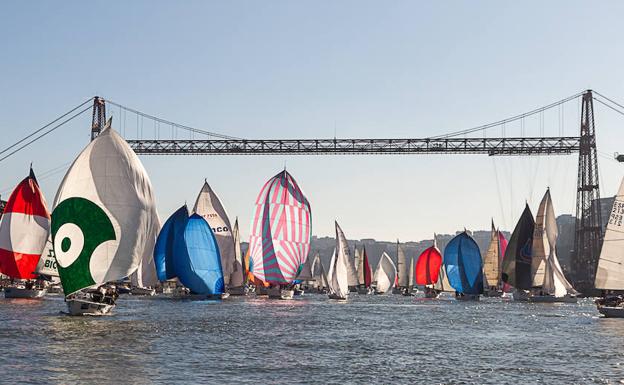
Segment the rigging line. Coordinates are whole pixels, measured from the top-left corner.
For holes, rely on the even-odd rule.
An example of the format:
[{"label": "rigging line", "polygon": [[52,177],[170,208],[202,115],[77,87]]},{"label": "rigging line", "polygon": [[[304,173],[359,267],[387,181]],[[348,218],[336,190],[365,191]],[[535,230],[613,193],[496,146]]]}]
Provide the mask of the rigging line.
[{"label": "rigging line", "polygon": [[[73,161],[69,161],[53,168],[37,174],[37,181],[45,180],[59,173],[59,172],[63,172],[67,170],[69,166],[73,163]],[[0,195],[5,195],[3,194],[9,193],[16,187],[14,186],[12,187],[6,187],[0,190]]]},{"label": "rigging line", "polygon": [[77,117],[84,113],[92,108],[92,106],[88,106],[88,107],[73,115],[52,128],[31,140],[8,154],[1,158],[0,157],[0,162],[1,162],[13,155],[19,151],[52,132]]},{"label": "rigging line", "polygon": [[69,111],[50,122],[20,140],[19,141],[0,151],[0,155],[4,153],[17,146],[31,137],[35,135],[50,126],[62,119],[68,115],[69,115],[94,99],[95,98],[91,97],[79,105],[70,110]]},{"label": "rigging line", "polygon": [[563,104],[576,99],[583,95],[583,92],[581,92],[563,99],[545,106],[538,108],[528,112],[495,122],[482,125],[467,129],[436,136],[430,137],[428,138],[431,139],[446,138],[451,137],[482,130],[489,128],[498,126],[521,119],[528,117],[552,108]]},{"label": "rigging line", "polygon": [[622,115],[624,115],[624,112],[623,112],[608,104],[604,102],[599,99],[594,97],[593,99],[597,101],[605,106]]},{"label": "rigging line", "polygon": [[140,116],[143,118],[147,118],[156,122],[174,126],[180,128],[184,129],[191,132],[199,133],[204,135],[211,136],[223,139],[243,139],[236,137],[215,133],[183,125],[150,115],[142,112],[122,105],[110,100],[106,99],[104,100],[110,104],[124,109]]},{"label": "rigging line", "polygon": [[610,102],[614,104],[623,109],[624,109],[624,105],[620,104],[617,102],[607,97],[596,91],[592,91],[596,94]]}]

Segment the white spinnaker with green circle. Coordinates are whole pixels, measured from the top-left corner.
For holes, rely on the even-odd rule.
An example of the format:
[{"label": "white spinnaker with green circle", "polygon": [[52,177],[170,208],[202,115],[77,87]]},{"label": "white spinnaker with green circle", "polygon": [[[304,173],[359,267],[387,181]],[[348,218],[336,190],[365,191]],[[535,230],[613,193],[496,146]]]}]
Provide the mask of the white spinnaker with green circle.
[{"label": "white spinnaker with green circle", "polygon": [[151,183],[143,165],[124,139],[108,125],[78,156],[68,170],[56,195],[52,217],[52,238],[60,276],[66,296],[85,288],[128,277],[139,267],[143,257],[147,254],[158,232],[158,220]]}]

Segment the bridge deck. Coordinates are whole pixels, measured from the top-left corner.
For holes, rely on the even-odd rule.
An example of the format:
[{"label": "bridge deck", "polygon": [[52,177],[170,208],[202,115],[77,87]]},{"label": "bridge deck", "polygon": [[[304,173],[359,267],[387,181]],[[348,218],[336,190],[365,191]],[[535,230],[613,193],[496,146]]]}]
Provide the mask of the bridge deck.
[{"label": "bridge deck", "polygon": [[518,137],[516,138],[460,138],[386,139],[242,139],[168,140],[127,140],[137,154],[155,155],[159,154],[218,155],[258,155],[281,154],[319,155],[344,154],[444,154],[448,153],[461,154],[514,155],[564,155],[579,152],[580,137]]}]

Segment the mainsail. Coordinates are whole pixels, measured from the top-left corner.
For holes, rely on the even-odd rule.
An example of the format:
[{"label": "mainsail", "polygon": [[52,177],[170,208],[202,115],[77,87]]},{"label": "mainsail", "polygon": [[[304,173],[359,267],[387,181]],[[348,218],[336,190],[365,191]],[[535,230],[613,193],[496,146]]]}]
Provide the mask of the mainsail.
[{"label": "mainsail", "polygon": [[110,119],[103,131],[78,156],[68,170],[57,192],[51,220],[51,233],[60,276],[65,294],[69,295],[83,289],[130,276],[139,266],[156,228],[155,203],[150,180],[141,162],[125,140],[110,128]]},{"label": "mainsail", "polygon": [[358,282],[357,277],[357,272],[355,266],[354,261],[351,255],[347,240],[342,230],[335,220],[336,240],[336,249],[339,255],[339,257],[342,252],[341,258],[344,258],[347,268],[348,287],[352,287],[357,286]]},{"label": "mainsail", "polygon": [[397,267],[398,283],[398,287],[407,287],[409,284],[409,272],[407,264],[407,259],[405,254],[397,239]]},{"label": "mainsail", "polygon": [[297,276],[297,280],[302,281],[312,281],[314,278],[312,272],[312,266],[313,262],[311,258],[306,258],[306,260]]},{"label": "mainsail", "polygon": [[378,264],[375,274],[376,288],[376,292],[381,293],[386,293],[392,289],[394,285],[396,278],[397,274],[397,270],[395,264],[386,252],[383,252]]},{"label": "mainsail", "polygon": [[[347,297],[349,293],[348,276],[349,275],[348,268],[348,263],[345,253],[340,249],[335,249],[330,262],[330,268],[328,276],[328,281],[330,294],[334,294],[343,298]],[[336,223],[336,231],[337,233],[339,228]]]},{"label": "mainsail", "polygon": [[162,227],[157,239],[154,249],[154,258],[157,276],[160,281],[165,281],[176,277],[174,256],[175,252],[175,237],[179,235],[184,229],[188,220],[189,214],[186,204],[173,213],[167,220]]},{"label": "mainsail", "polygon": [[39,261],[34,271],[37,274],[43,275],[58,279],[53,279],[54,281],[58,281],[59,273],[58,275],[57,263],[54,254],[53,246],[51,238],[48,238],[46,245]]},{"label": "mainsail", "polygon": [[4,209],[4,213],[0,222],[0,272],[12,278],[19,279],[29,279],[36,278],[35,271],[48,239],[50,224],[50,216],[45,199],[40,189],[34,173],[31,167],[29,175],[18,184],[11,194]]},{"label": "mainsail", "polygon": [[435,284],[439,281],[439,276],[442,264],[442,257],[434,239],[434,244],[422,252],[418,258],[415,270],[416,280],[416,285],[430,285]]},{"label": "mainsail", "polygon": [[224,290],[224,279],[218,245],[214,234],[206,220],[198,214],[193,214],[188,220],[185,227],[175,238],[175,268],[178,278],[182,284],[196,294],[204,294],[209,295],[222,294]]},{"label": "mainsail", "polygon": [[305,261],[309,252],[311,235],[311,215],[310,204],[302,191],[292,176],[285,169],[269,180],[262,188],[256,200],[256,205],[252,225],[249,245],[252,262],[251,270],[255,277],[263,281],[275,284],[287,284],[292,282],[296,277],[298,269]]},{"label": "mainsail", "polygon": [[236,218],[234,226],[232,231],[234,243],[234,263],[233,270],[230,276],[229,283],[230,287],[240,287],[244,285],[244,272],[242,256],[240,241],[240,234],[238,222],[238,218]]},{"label": "mainsail", "polygon": [[502,281],[516,288],[528,290],[532,287],[532,276],[531,272],[532,254],[532,245],[535,223],[528,204],[526,204],[525,208],[513,232],[506,250],[502,264]]},{"label": "mainsail", "polygon": [[[534,258],[539,257],[544,259],[544,267],[540,283],[539,276],[533,278],[534,286],[542,286],[542,291],[547,294],[553,295],[556,297],[562,297],[568,294],[575,294],[577,293],[569,282],[565,277],[559,263],[556,253],[556,244],[558,236],[558,232],[554,210],[549,189],[547,190],[540,204],[536,223],[533,242]],[[539,228],[542,234],[537,233]]]},{"label": "mainsail", "polygon": [[492,219],[491,228],[491,236],[489,245],[483,259],[483,266],[485,282],[486,282],[488,286],[494,287],[498,287],[500,279],[499,239],[498,232]]},{"label": "mainsail", "polygon": [[613,204],[609,217],[599,259],[595,281],[596,288],[606,290],[624,290],[624,178],[623,178]]},{"label": "mainsail", "polygon": [[450,284],[448,280],[448,277],[446,273],[446,269],[444,264],[443,263],[440,267],[438,281],[432,287],[436,290],[448,292],[453,292],[454,290]]},{"label": "mainsail", "polygon": [[230,284],[230,276],[235,268],[236,257],[235,254],[235,245],[229,218],[225,209],[219,198],[207,182],[205,181],[196,200],[193,211],[204,218],[208,223],[215,234],[221,255],[221,264],[223,268],[224,280],[226,285]]},{"label": "mainsail", "polygon": [[365,246],[363,246],[361,255],[360,256],[358,266],[358,284],[366,287],[370,287],[372,280],[372,272],[366,251]]},{"label": "mainsail", "polygon": [[453,238],[446,246],[443,260],[450,285],[458,292],[466,294],[483,294],[483,278],[482,259],[479,248],[473,238],[465,231]]}]

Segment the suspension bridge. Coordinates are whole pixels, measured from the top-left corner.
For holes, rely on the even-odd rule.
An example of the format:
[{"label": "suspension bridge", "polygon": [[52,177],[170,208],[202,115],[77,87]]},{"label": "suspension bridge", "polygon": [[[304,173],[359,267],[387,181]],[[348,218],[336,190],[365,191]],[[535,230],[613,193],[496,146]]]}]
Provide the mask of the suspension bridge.
[{"label": "suspension bridge", "polygon": [[[259,139],[239,138],[191,127],[166,120],[125,106],[98,96],[89,99],[8,147],[0,151],[0,162],[53,132],[67,123],[91,110],[92,114],[91,139],[95,139],[104,127],[107,117],[107,107],[119,109],[120,115],[133,114],[136,118],[136,132],[143,132],[143,120],[152,121],[156,138],[126,138],[130,146],[137,154],[150,155],[342,155],[367,154],[371,155],[478,154],[493,156],[548,156],[578,154],[578,166],[575,245],[573,262],[574,280],[576,287],[585,292],[592,287],[602,240],[601,210],[597,203],[600,195],[594,114],[594,100],[624,116],[624,106],[598,92],[587,90],[525,113],[491,123],[434,137],[418,138],[352,138],[286,139]],[[543,125],[543,112],[557,108],[562,109],[565,104],[581,99],[580,128],[578,136],[546,136],[542,134],[538,136],[516,136],[482,137],[470,136],[497,127],[504,127],[515,122],[521,122],[523,128],[525,119],[538,116]],[[175,134],[184,131],[189,137],[182,138]],[[170,132],[169,138],[162,134],[162,130]]]}]

